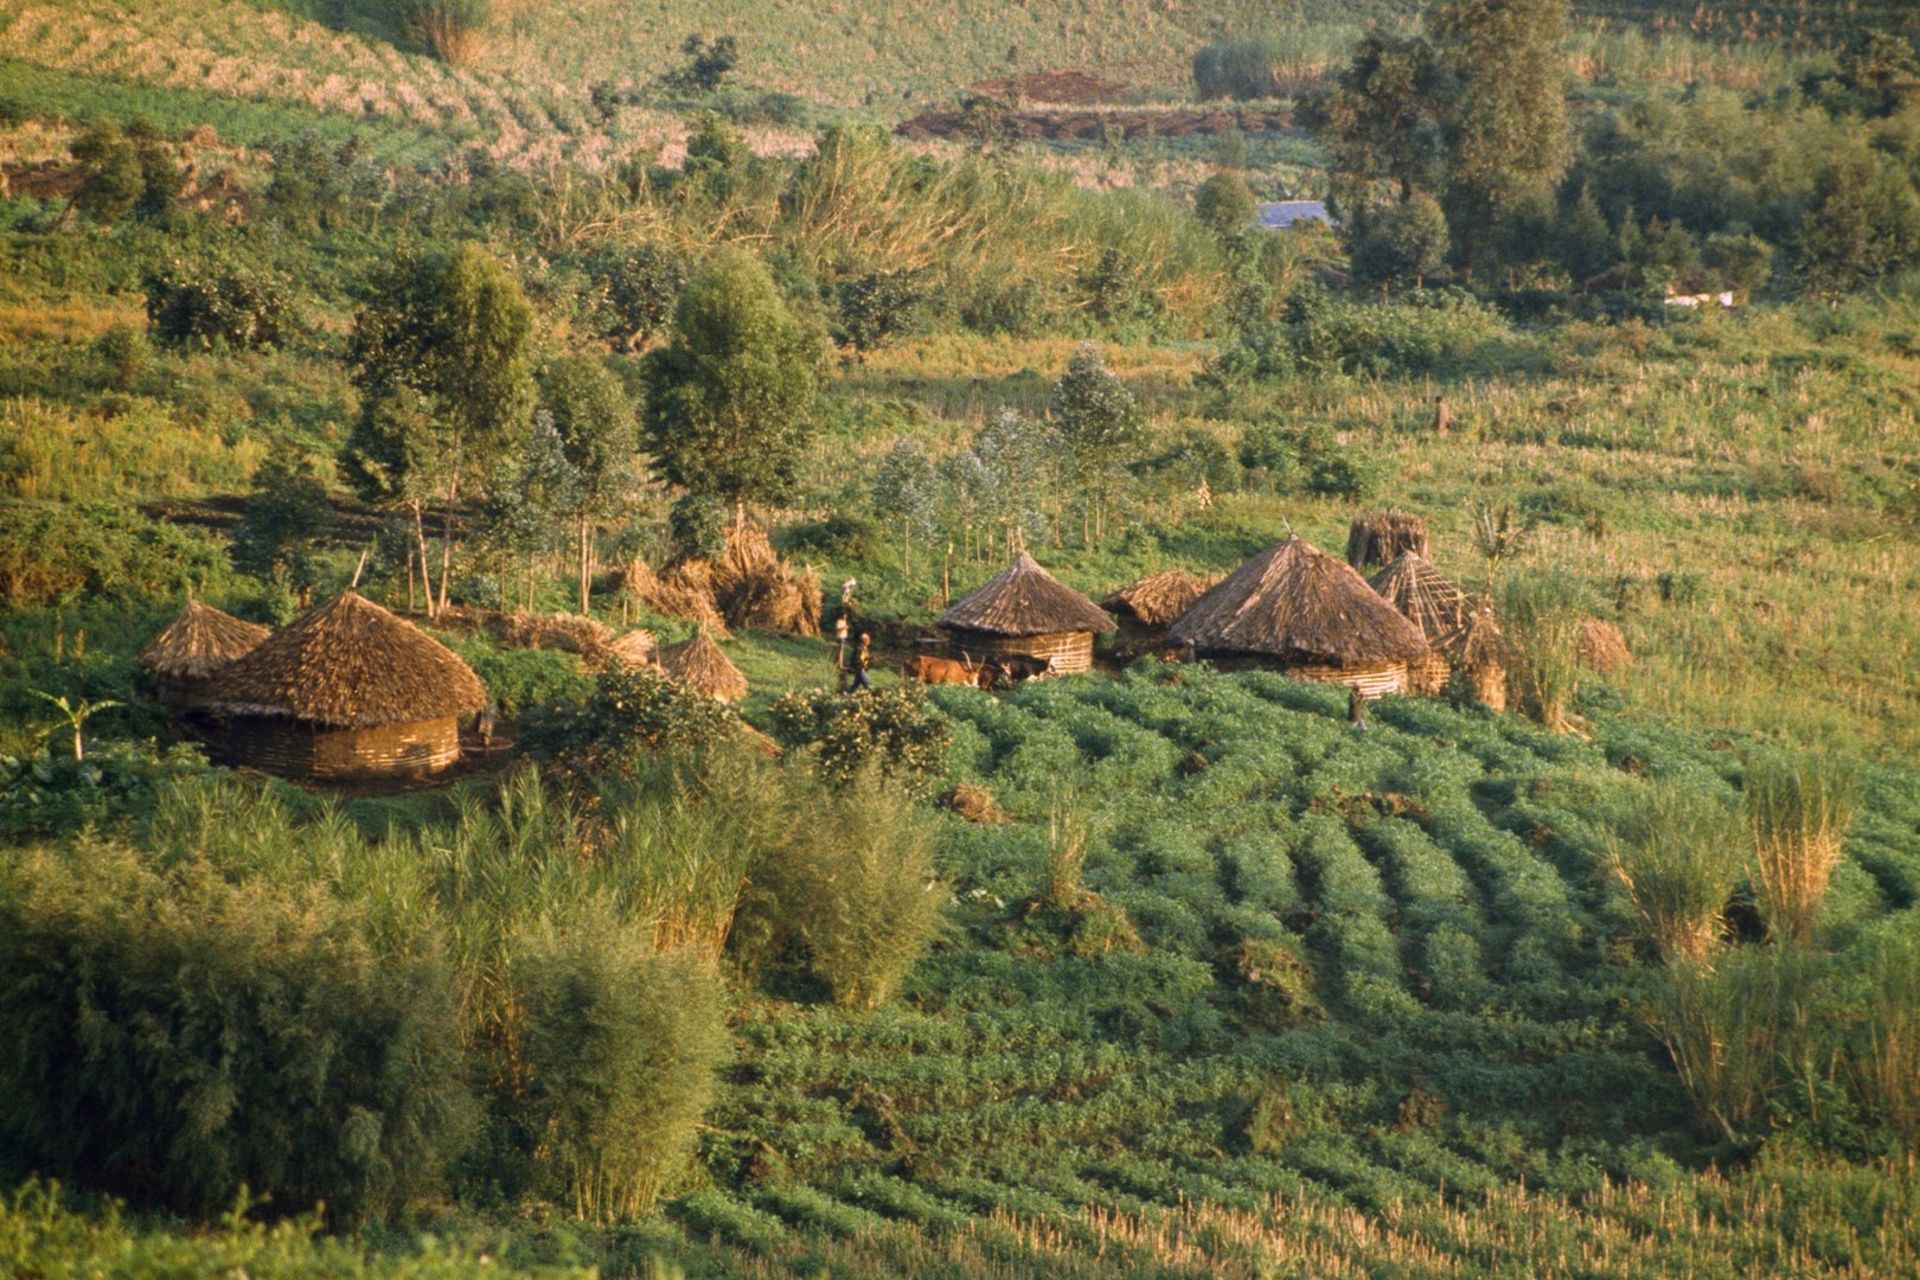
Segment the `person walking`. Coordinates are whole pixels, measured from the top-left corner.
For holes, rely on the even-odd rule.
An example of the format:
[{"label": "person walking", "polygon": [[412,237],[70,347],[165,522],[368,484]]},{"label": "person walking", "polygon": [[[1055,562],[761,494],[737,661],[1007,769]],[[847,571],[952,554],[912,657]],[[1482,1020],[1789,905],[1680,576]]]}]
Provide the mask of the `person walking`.
[{"label": "person walking", "polygon": [[1356,732],[1364,733],[1367,729],[1364,712],[1366,699],[1360,688],[1356,685],[1350,687],[1348,714],[1348,722]]},{"label": "person walking", "polygon": [[1433,433],[1437,436],[1445,436],[1449,434],[1451,422],[1451,416],[1449,407],[1443,395],[1435,395],[1435,409],[1433,421]]},{"label": "person walking", "polygon": [[852,686],[850,692],[857,692],[863,690],[871,690],[872,686],[868,674],[871,661],[870,634],[862,632],[859,636],[857,645],[853,655],[851,670]]},{"label": "person walking", "polygon": [[848,645],[850,628],[848,614],[843,610],[834,622],[836,639],[834,654],[834,664],[836,675],[836,692],[845,693],[847,688],[849,663]]}]

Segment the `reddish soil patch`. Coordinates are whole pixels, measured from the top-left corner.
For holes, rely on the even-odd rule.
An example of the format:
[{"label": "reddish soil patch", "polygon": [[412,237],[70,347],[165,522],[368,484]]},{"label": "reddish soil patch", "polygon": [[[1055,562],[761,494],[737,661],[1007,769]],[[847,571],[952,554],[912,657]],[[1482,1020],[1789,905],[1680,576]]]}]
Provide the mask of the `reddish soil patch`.
[{"label": "reddish soil patch", "polygon": [[1005,102],[1025,101],[1075,105],[1109,103],[1124,100],[1131,91],[1131,86],[1119,81],[1104,78],[1088,70],[1075,68],[1004,77],[980,82],[969,87],[973,92]]},{"label": "reddish soil patch", "polygon": [[1163,137],[1221,134],[1235,129],[1247,134],[1279,132],[1293,127],[1293,113],[1223,109],[1154,111],[1125,109],[1104,111],[998,110],[930,110],[898,125],[895,133],[910,140],[995,137],[1019,140],[1054,139],[1099,140],[1115,129],[1127,141],[1151,135]]}]

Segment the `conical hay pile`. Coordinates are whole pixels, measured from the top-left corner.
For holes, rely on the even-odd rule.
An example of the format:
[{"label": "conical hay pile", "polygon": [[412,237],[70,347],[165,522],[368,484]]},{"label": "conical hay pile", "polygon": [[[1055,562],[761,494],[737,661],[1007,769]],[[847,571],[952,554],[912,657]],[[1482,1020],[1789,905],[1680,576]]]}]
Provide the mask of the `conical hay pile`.
[{"label": "conical hay pile", "polygon": [[820,634],[821,594],[819,575],[814,569],[796,570],[777,556],[765,531],[754,525],[739,525],[729,532],[726,551],[710,566],[714,603],[730,627],[759,629],[811,636]]},{"label": "conical hay pile", "polygon": [[1392,510],[1366,516],[1351,522],[1346,560],[1356,569],[1363,570],[1372,564],[1388,565],[1405,552],[1413,552],[1424,559],[1430,556],[1428,531],[1424,520],[1407,513]]}]

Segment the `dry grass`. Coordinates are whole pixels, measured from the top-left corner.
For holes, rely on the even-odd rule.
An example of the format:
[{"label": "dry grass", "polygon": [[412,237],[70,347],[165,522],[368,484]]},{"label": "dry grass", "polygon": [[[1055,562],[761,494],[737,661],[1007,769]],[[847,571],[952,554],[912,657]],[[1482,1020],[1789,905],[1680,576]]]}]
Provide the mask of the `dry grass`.
[{"label": "dry grass", "polygon": [[1859,801],[1859,778],[1850,767],[1826,757],[1775,755],[1749,768],[1742,793],[1754,848],[1754,881],[1768,925],[1777,938],[1799,942],[1810,940],[1833,872],[1841,859],[1844,839]]}]

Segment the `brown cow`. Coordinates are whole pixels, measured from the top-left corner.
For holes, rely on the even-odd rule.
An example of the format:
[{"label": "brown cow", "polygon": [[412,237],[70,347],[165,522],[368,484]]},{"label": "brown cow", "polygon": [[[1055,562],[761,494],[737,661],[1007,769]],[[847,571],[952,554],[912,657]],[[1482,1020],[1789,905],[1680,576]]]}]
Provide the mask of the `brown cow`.
[{"label": "brown cow", "polygon": [[903,663],[902,674],[905,679],[925,684],[952,684],[980,687],[984,671],[982,667],[966,662],[920,654],[915,654]]}]

